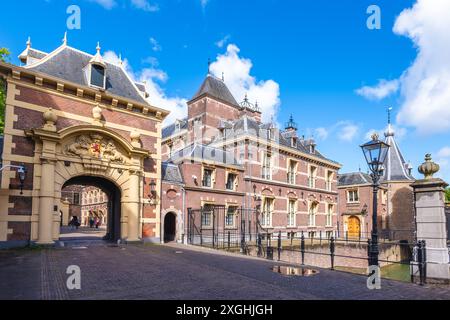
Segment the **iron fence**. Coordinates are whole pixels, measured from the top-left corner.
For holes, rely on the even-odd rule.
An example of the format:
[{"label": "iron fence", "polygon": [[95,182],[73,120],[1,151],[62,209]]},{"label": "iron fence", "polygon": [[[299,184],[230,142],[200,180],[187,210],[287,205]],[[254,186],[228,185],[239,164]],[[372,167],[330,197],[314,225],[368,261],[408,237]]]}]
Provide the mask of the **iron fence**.
[{"label": "iron fence", "polygon": [[[366,274],[369,265],[368,254],[371,239],[368,234],[361,233],[356,236],[336,231],[329,232],[281,231],[275,231],[264,228],[260,225],[257,212],[249,209],[237,208],[230,211],[225,206],[215,206],[196,210],[188,209],[188,244],[235,252],[292,264],[305,265]],[[379,251],[379,260],[382,276],[399,280],[408,281],[418,280],[423,285],[426,281],[426,246],[425,241],[411,241],[415,232],[406,230],[389,230],[390,234],[385,232],[378,243]],[[404,234],[403,240],[394,240],[388,235]]]}]

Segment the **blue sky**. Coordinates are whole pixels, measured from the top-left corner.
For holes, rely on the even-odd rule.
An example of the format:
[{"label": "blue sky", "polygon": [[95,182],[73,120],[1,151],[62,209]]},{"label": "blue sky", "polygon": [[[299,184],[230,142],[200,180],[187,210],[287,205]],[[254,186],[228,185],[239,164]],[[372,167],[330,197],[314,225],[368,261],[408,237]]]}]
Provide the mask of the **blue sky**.
[{"label": "blue sky", "polygon": [[[66,8],[74,3],[81,8],[81,30],[68,30],[69,45],[91,53],[95,52],[96,44],[99,40],[103,51],[112,61],[121,53],[130,72],[139,80],[147,80],[156,105],[160,104],[173,110],[173,117],[182,117],[184,101],[192,97],[206,74],[208,57],[213,61],[212,70],[218,74],[225,73],[225,79],[238,100],[242,100],[244,92],[248,92],[250,99],[259,101],[268,119],[273,112],[278,123],[284,124],[292,112],[299,126],[300,134],[314,135],[322,152],[327,156],[344,164],[343,171],[365,170],[363,156],[358,146],[367,140],[367,134],[372,130],[383,130],[386,125],[386,105],[393,106],[393,118],[402,152],[415,168],[423,161],[425,153],[432,153],[442,166],[441,175],[450,181],[450,114],[446,112],[450,99],[446,100],[450,87],[447,75],[435,70],[450,70],[450,46],[444,44],[450,21],[449,1],[441,0],[341,0],[337,1],[319,0],[276,1],[192,0],[31,0],[19,8],[14,1],[5,2],[2,7],[9,15],[4,15],[0,32],[0,46],[8,47],[12,53],[11,62],[19,63],[16,57],[25,47],[26,38],[31,35],[32,47],[49,52],[59,46],[66,28]],[[373,3],[381,8],[381,30],[370,30],[366,27],[367,9]],[[433,88],[423,92],[423,84],[435,79]],[[415,10],[403,12],[415,4]],[[356,91],[366,85],[366,90]]]}]

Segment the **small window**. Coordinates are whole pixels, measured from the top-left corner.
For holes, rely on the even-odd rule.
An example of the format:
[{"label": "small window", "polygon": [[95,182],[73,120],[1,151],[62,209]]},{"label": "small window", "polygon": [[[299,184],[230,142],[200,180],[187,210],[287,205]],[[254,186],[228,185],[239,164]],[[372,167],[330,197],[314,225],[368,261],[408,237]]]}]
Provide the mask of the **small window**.
[{"label": "small window", "polygon": [[348,202],[351,203],[359,202],[359,195],[358,190],[354,189],[356,190],[349,190],[347,194]]},{"label": "small window", "polygon": [[228,207],[226,217],[226,227],[234,227],[235,225],[235,218],[237,210],[237,208],[233,206],[229,206],[231,207]]},{"label": "small window", "polygon": [[91,82],[90,80],[91,85],[102,88],[106,87],[105,86],[105,69],[104,67],[99,65],[94,64],[92,65],[91,66]]},{"label": "small window", "polygon": [[203,180],[203,187],[212,187],[212,180],[213,170],[211,169],[204,169]]},{"label": "small window", "polygon": [[229,190],[235,190],[235,188],[237,176],[236,174],[229,173],[228,176],[226,185],[226,189]]},{"label": "small window", "polygon": [[293,227],[295,226],[296,206],[296,201],[294,200],[289,200],[288,221],[288,227]]},{"label": "small window", "polygon": [[78,205],[80,204],[80,194],[78,193],[74,193],[73,204]]}]

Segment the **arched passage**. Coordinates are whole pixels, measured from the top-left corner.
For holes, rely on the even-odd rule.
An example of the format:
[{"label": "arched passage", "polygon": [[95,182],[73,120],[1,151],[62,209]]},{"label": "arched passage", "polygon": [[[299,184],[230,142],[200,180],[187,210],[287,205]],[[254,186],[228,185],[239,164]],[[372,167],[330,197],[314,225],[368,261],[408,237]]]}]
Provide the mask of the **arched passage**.
[{"label": "arched passage", "polygon": [[121,238],[121,192],[119,188],[112,182],[107,179],[99,177],[89,176],[79,176],[70,179],[63,184],[63,188],[74,185],[88,186],[92,186],[101,189],[107,196],[108,203],[107,204],[107,209],[106,234],[104,239],[111,241],[116,241]]},{"label": "arched passage", "polygon": [[172,212],[170,212],[165,215],[164,222],[164,242],[166,243],[175,241],[176,237],[176,214]]}]

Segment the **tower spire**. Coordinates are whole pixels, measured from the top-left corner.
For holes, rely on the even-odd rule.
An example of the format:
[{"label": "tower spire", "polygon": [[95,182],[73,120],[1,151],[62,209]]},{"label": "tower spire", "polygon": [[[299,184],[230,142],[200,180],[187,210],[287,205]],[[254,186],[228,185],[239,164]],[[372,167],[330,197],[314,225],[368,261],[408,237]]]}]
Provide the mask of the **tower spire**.
[{"label": "tower spire", "polygon": [[67,36],[67,30],[64,34],[64,36],[62,40],[63,44],[63,45],[67,45],[67,39],[68,41]]},{"label": "tower spire", "polygon": [[391,124],[391,113],[393,108],[391,107],[387,107],[388,120],[388,124],[387,129],[385,133],[386,138],[387,137],[390,136],[394,136],[394,131]]},{"label": "tower spire", "polygon": [[30,48],[31,46],[31,38],[29,35],[27,42],[26,41],[27,48]]},{"label": "tower spire", "polygon": [[208,58],[208,70],[207,74],[210,75],[211,74],[210,69],[211,64],[211,60],[212,59]]}]

